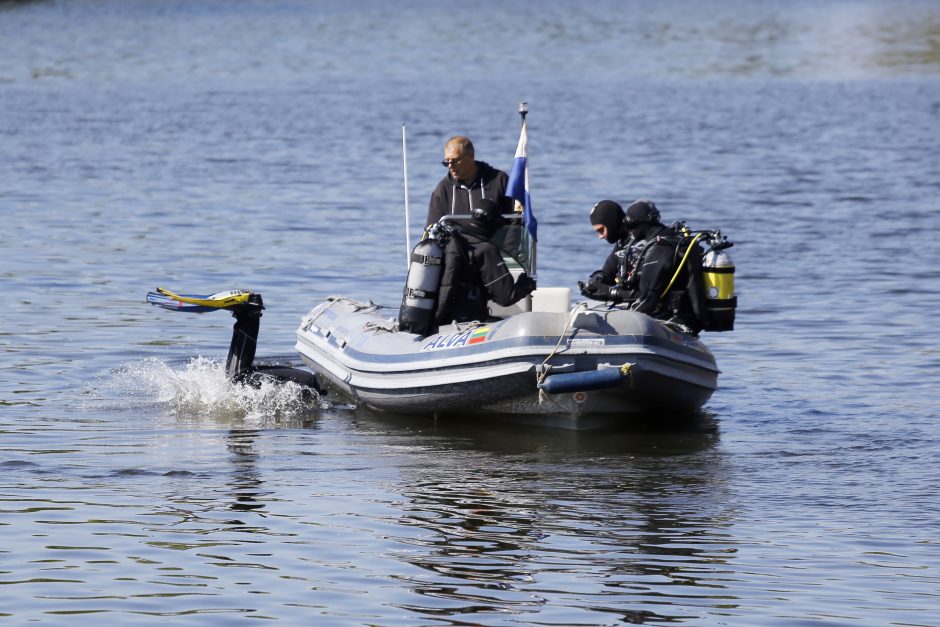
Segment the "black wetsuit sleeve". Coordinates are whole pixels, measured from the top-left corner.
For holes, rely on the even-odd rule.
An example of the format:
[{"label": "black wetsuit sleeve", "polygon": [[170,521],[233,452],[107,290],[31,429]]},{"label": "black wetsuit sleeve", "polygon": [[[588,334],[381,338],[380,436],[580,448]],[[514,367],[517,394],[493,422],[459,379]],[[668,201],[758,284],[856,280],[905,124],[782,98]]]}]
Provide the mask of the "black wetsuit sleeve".
[{"label": "black wetsuit sleeve", "polygon": [[620,259],[617,253],[620,247],[615,247],[613,251],[607,257],[601,269],[596,271],[591,274],[586,283],[579,282],[582,295],[593,300],[609,300],[613,298],[619,302],[623,300],[623,295],[619,293],[612,295],[611,293],[616,285],[616,278],[618,275]]}]

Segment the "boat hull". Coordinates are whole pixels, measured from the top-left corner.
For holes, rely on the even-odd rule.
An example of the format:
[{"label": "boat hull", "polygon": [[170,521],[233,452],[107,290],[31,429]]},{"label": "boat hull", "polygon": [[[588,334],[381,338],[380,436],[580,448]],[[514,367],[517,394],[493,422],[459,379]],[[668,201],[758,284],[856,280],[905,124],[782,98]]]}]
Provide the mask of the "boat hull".
[{"label": "boat hull", "polygon": [[718,370],[712,355],[701,341],[641,314],[620,309],[580,304],[569,313],[523,312],[500,321],[443,326],[437,334],[426,337],[396,331],[393,318],[383,318],[381,307],[334,296],[307,313],[297,331],[296,349],[304,361],[332,386],[358,402],[378,410],[414,414],[490,414],[579,418],[600,415],[610,418],[650,412],[685,413],[700,409],[717,387]]}]

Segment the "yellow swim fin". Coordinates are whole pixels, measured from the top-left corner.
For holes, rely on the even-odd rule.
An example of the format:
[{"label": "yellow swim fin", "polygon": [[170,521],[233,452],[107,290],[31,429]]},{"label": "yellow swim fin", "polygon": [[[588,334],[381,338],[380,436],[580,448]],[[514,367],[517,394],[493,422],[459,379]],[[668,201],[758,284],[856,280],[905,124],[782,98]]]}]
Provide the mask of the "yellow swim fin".
[{"label": "yellow swim fin", "polygon": [[178,302],[212,308],[225,308],[244,303],[248,301],[251,295],[251,291],[241,290],[233,290],[221,292],[206,296],[198,296],[180,295],[161,287],[157,287],[157,292]]}]

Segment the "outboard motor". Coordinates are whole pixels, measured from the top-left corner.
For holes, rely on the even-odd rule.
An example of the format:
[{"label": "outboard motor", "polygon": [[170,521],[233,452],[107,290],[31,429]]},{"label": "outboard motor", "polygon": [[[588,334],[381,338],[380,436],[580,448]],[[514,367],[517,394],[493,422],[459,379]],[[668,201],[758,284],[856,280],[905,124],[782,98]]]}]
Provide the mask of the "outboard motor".
[{"label": "outboard motor", "polygon": [[709,326],[704,330],[713,331],[733,331],[737,300],[734,290],[734,277],[735,267],[730,257],[724,250],[734,245],[730,242],[721,239],[720,235],[714,239],[711,247],[703,258],[703,271],[706,294],[706,304],[710,317]]},{"label": "outboard motor", "polygon": [[433,325],[439,288],[441,280],[444,251],[439,240],[440,233],[434,224],[429,231],[429,236],[415,246],[411,254],[407,279],[399,315],[399,330],[420,335],[427,335]]}]

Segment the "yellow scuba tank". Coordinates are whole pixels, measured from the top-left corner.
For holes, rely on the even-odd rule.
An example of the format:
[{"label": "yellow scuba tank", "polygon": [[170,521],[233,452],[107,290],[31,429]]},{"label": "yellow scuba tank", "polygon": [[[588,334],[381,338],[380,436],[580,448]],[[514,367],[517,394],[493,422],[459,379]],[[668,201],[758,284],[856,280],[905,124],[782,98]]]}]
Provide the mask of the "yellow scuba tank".
[{"label": "yellow scuba tank", "polygon": [[737,300],[734,288],[734,277],[735,267],[730,257],[722,247],[713,247],[706,254],[703,260],[703,273],[706,295],[706,304],[709,314],[710,320],[706,330],[711,331],[728,331],[733,330]]}]

